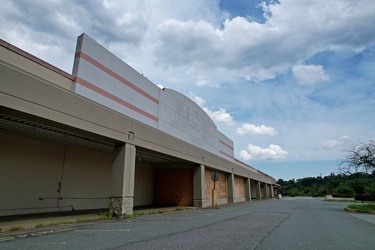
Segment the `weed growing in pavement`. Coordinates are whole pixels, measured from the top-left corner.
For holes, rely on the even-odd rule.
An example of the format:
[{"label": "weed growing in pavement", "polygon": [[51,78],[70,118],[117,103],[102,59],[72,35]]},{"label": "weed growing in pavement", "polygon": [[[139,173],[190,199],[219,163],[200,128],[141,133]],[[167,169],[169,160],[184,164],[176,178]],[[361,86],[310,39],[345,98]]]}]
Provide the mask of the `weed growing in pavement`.
[{"label": "weed growing in pavement", "polygon": [[175,211],[180,211],[189,210],[192,208],[181,206],[179,206],[175,208]]},{"label": "weed growing in pavement", "polygon": [[74,222],[68,221],[53,221],[55,222],[51,222],[47,225],[51,226],[60,225],[67,224],[71,224]]},{"label": "weed growing in pavement", "polygon": [[139,212],[135,212],[137,213],[129,214],[124,214],[122,217],[123,219],[136,218],[140,216],[144,215],[147,213]]},{"label": "weed growing in pavement", "polygon": [[47,226],[46,225],[42,223],[39,223],[35,225],[35,228],[39,228]]},{"label": "weed growing in pavement", "polygon": [[13,226],[8,230],[13,231],[17,231],[22,229],[22,227],[20,226]]}]

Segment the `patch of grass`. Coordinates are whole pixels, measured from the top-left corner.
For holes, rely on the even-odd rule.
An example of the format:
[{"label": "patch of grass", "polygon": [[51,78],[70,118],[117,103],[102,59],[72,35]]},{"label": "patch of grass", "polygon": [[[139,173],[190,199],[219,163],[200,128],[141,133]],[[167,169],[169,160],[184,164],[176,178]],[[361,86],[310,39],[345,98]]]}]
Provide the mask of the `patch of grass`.
[{"label": "patch of grass", "polygon": [[93,218],[77,218],[76,221],[78,223],[82,223],[92,221],[96,219]]},{"label": "patch of grass", "polygon": [[189,210],[190,208],[189,207],[179,206],[175,208],[175,211],[180,211]]},{"label": "patch of grass", "polygon": [[39,223],[35,225],[35,228],[39,228],[47,226],[46,225],[42,223]]},{"label": "patch of grass", "polygon": [[129,214],[124,214],[122,217],[123,219],[136,218],[140,216],[144,215],[147,213],[139,212],[135,212],[137,213]]},{"label": "patch of grass", "polygon": [[47,225],[50,226],[60,225],[67,224],[71,224],[74,222],[68,221],[53,221],[55,222],[51,222]]},{"label": "patch of grass", "polygon": [[362,213],[371,213],[375,214],[375,203],[371,203],[369,204],[359,204],[361,205],[354,204],[348,205],[345,209],[346,211]]},{"label": "patch of grass", "polygon": [[358,203],[362,203],[362,201],[351,199],[324,199],[324,201],[335,202],[349,202]]},{"label": "patch of grass", "polygon": [[77,223],[81,223],[93,221],[106,220],[110,220],[114,218],[111,216],[106,215],[108,214],[101,214],[96,217],[86,218],[77,218],[76,221]]},{"label": "patch of grass", "polygon": [[8,230],[11,231],[17,231],[22,229],[22,227],[20,226],[13,226]]}]

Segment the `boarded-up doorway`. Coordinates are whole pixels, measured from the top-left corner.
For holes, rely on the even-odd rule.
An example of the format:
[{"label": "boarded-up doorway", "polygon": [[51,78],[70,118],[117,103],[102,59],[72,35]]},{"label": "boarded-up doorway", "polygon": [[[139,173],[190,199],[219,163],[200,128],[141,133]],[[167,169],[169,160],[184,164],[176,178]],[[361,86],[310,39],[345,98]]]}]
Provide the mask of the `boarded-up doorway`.
[{"label": "boarded-up doorway", "polygon": [[193,174],[192,169],[162,169],[160,170],[156,170],[154,176],[154,204],[160,206],[193,206]]}]

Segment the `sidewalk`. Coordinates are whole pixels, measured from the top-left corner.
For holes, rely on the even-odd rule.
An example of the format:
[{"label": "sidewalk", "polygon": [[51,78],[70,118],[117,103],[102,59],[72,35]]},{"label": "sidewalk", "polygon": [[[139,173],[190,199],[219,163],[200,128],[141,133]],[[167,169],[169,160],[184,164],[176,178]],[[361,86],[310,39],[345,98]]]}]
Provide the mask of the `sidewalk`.
[{"label": "sidewalk", "polygon": [[[105,220],[106,211],[102,210],[90,210],[86,211],[76,211],[60,213],[36,214],[27,215],[23,215],[0,217],[0,232],[6,232],[24,229],[29,229],[37,227],[43,227],[52,225],[65,224],[93,221],[96,220]],[[149,208],[140,208],[133,211],[134,214],[143,214],[162,213],[167,212],[178,211],[178,207],[151,207]]]}]

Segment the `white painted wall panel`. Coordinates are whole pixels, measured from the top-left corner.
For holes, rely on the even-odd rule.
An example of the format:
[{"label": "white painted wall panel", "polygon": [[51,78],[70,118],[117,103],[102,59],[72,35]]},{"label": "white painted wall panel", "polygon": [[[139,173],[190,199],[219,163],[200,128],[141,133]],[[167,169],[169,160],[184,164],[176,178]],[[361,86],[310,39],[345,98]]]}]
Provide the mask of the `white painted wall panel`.
[{"label": "white painted wall panel", "polygon": [[141,94],[128,86],[108,75],[99,70],[94,66],[81,58],[80,62],[80,76],[90,83],[115,96],[135,106],[156,117],[157,117],[158,113],[158,105],[153,101],[145,97]]},{"label": "white painted wall panel", "polygon": [[[81,35],[78,40],[73,75],[77,76],[77,81],[74,88],[75,92],[139,121],[156,128],[177,138],[208,151],[229,161],[233,161],[234,152],[233,147],[233,142],[228,138],[218,131],[216,126],[207,113],[188,97],[176,91],[169,89],[160,89],[136,71],[86,35]],[[116,99],[117,97],[133,106],[124,103]]]},{"label": "white painted wall panel", "polygon": [[74,84],[74,89],[75,89],[77,93],[79,93],[89,99],[94,100],[99,103],[105,106],[134,119],[142,122],[151,126],[155,128],[157,128],[157,122],[145,116],[138,113],[133,110],[126,107],[112,100],[107,98],[100,94],[79,84]]},{"label": "white painted wall panel", "polygon": [[[158,92],[159,88],[127,64],[98,43],[94,40],[85,34],[82,34],[79,38],[78,45],[76,51],[77,52],[81,51],[88,55],[109,69],[127,80],[143,90],[152,96],[157,99],[158,97]],[[73,74],[77,72],[73,72]]]}]

